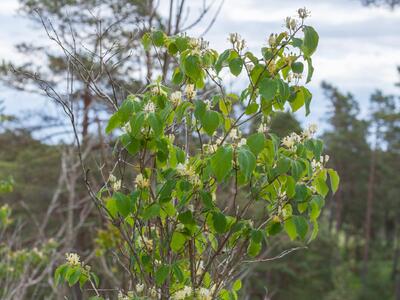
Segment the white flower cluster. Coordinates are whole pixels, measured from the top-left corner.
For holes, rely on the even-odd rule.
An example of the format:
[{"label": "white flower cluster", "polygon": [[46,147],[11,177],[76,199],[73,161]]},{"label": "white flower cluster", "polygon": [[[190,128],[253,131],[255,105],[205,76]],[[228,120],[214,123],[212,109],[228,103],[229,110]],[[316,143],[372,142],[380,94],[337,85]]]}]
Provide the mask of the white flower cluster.
[{"label": "white flower cluster", "polygon": [[314,159],[311,162],[311,166],[314,172],[320,170],[322,170],[324,168],[324,164],[326,164],[329,160],[329,156],[327,155],[323,156],[320,156],[320,157],[319,161],[318,161]]},{"label": "white flower cluster", "polygon": [[124,295],[120,290],[118,293],[118,300],[130,300],[131,298],[130,296],[126,295]]},{"label": "white flower cluster", "polygon": [[308,139],[311,139],[315,134],[317,130],[317,125],[315,124],[311,124],[310,126],[299,135],[293,132],[288,136],[284,137],[282,141],[282,145],[293,151],[297,150],[296,149],[296,144]]},{"label": "white flower cluster", "polygon": [[301,136],[300,136],[294,132],[288,136],[284,137],[282,141],[282,145],[283,145],[289,149],[291,150],[295,150],[295,145],[300,142],[301,142]]},{"label": "white flower cluster", "polygon": [[257,130],[258,133],[264,133],[268,132],[269,128],[267,125],[268,124],[263,123],[262,122]]},{"label": "white flower cluster", "polygon": [[176,168],[176,169],[179,175],[182,176],[187,177],[190,183],[196,186],[199,186],[201,183],[201,181],[199,177],[196,173],[194,168],[193,167],[189,162],[190,161],[186,161],[184,164],[180,163],[179,162]]},{"label": "white flower cluster", "polygon": [[80,266],[81,264],[79,255],[75,253],[66,253],[65,256],[66,260],[68,265],[73,266]]},{"label": "white flower cluster", "polygon": [[294,31],[297,27],[297,23],[296,19],[289,17],[288,16],[285,20],[285,24],[287,29]]},{"label": "white flower cluster", "polygon": [[304,139],[309,139],[313,138],[313,137],[317,131],[318,130],[318,126],[315,124],[311,124],[307,129],[303,131],[302,135]]},{"label": "white flower cluster", "polygon": [[142,175],[144,174],[138,174],[135,179],[135,183],[137,188],[148,188],[150,186],[150,182],[149,179],[146,178]]},{"label": "white flower cluster", "polygon": [[203,144],[203,150],[205,154],[212,154],[216,152],[218,148],[218,144],[217,143],[215,144]]},{"label": "white flower cluster", "polygon": [[[211,289],[209,289],[202,287],[197,291],[197,297],[194,299],[203,300],[211,300],[215,289],[214,285]],[[185,286],[184,288],[178,291],[173,295],[172,299],[175,300],[182,300],[187,298],[191,296],[193,291],[191,287],[189,286]]]},{"label": "white flower cluster", "polygon": [[115,191],[117,191],[121,189],[122,184],[121,180],[117,180],[115,176],[112,173],[109,177],[109,180],[111,184],[112,189]]},{"label": "white flower cluster", "polygon": [[161,92],[160,86],[158,85],[154,86],[151,88],[151,93],[154,95],[159,95]]},{"label": "white flower cluster", "polygon": [[207,99],[208,100],[204,100],[204,102],[206,105],[207,110],[210,110],[212,106],[212,105],[211,101]]},{"label": "white flower cluster", "polygon": [[231,33],[229,36],[229,37],[228,41],[232,43],[233,47],[239,51],[242,51],[246,46],[246,41],[237,33]]},{"label": "white flower cluster", "polygon": [[138,238],[138,242],[139,246],[144,246],[149,249],[152,249],[153,247],[153,240],[148,238],[145,236]]},{"label": "white flower cluster", "polygon": [[274,47],[276,44],[276,38],[277,38],[276,34],[272,34],[269,36],[268,43],[270,47]]},{"label": "white flower cluster", "polygon": [[156,112],[155,111],[155,107],[154,103],[150,102],[148,102],[144,107],[144,112],[147,114]]},{"label": "white flower cluster", "polygon": [[190,84],[186,85],[186,87],[185,92],[187,99],[191,100],[195,98],[196,94],[195,86],[193,84]]},{"label": "white flower cluster", "polygon": [[304,19],[305,19],[311,15],[311,12],[304,7],[304,8],[297,9],[299,10],[297,11],[298,13],[299,18]]},{"label": "white flower cluster", "polygon": [[144,284],[139,283],[139,284],[136,285],[136,290],[138,293],[142,293],[144,290]]},{"label": "white flower cluster", "polygon": [[174,106],[178,106],[181,102],[182,98],[182,93],[180,91],[176,91],[172,93],[170,97],[171,102]]},{"label": "white flower cluster", "polygon": [[229,132],[229,137],[230,137],[232,141],[238,140],[241,136],[241,132],[238,130],[240,129],[234,128]]}]

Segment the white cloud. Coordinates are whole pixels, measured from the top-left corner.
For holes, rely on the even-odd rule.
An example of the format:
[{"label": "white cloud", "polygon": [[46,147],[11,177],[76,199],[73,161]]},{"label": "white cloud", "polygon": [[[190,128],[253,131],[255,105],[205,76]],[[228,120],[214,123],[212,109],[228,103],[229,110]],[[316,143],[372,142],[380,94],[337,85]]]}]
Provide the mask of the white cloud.
[{"label": "white cloud", "polygon": [[0,5],[0,15],[9,15],[14,14],[17,9],[18,9],[19,5],[17,0],[1,0]]}]

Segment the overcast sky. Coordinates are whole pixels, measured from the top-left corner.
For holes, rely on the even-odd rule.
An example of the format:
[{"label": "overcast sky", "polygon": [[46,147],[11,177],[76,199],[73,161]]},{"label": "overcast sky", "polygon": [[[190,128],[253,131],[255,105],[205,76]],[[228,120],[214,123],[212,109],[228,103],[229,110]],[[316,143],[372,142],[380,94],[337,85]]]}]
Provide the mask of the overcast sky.
[{"label": "overcast sky", "polygon": [[[323,118],[327,103],[323,98],[319,86],[322,80],[332,83],[342,90],[352,92],[360,102],[364,115],[368,109],[368,95],[378,88],[388,93],[399,93],[394,84],[400,80],[395,67],[400,64],[400,9],[393,11],[384,8],[370,7],[363,7],[359,0],[226,0],[217,21],[205,37],[210,43],[210,47],[221,50],[228,46],[226,39],[229,32],[239,32],[247,41],[250,49],[256,49],[266,42],[267,36],[272,32],[278,32],[283,29],[283,21],[286,16],[295,16],[297,8],[304,5],[313,13],[308,23],[316,28],[320,35],[320,45],[314,56],[315,73],[310,88],[314,95],[312,106],[311,121],[317,121]],[[0,0],[0,59],[13,60],[18,60],[13,47],[16,43],[37,38],[41,35],[38,29],[34,30],[28,21],[18,16],[16,10],[18,6],[17,0]],[[5,100],[7,113],[17,113],[23,109],[34,108],[42,104],[42,100],[15,93],[0,86],[0,100]],[[192,13],[196,12],[196,6],[201,0],[187,0],[193,4]],[[200,33],[203,28],[199,28],[191,34]],[[303,120],[302,113],[298,116]]]}]

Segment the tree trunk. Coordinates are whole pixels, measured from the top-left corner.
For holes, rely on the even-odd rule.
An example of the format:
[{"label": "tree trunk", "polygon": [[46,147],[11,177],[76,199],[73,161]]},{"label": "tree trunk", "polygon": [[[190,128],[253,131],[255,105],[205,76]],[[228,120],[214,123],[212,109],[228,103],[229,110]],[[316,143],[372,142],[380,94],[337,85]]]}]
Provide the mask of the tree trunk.
[{"label": "tree trunk", "polygon": [[363,272],[362,277],[364,282],[368,272],[368,265],[370,248],[371,230],[372,212],[374,193],[375,174],[376,170],[376,157],[377,153],[376,148],[372,150],[371,157],[369,175],[368,185],[367,200],[366,212],[365,221],[365,241],[363,257],[363,261],[364,265],[363,268]]}]

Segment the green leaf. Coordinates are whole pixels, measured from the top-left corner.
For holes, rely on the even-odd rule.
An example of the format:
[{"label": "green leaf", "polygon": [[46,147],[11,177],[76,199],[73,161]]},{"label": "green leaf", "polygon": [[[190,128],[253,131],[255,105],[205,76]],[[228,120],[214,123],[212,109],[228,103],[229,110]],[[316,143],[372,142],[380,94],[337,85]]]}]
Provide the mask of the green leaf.
[{"label": "green leaf", "polygon": [[299,180],[300,179],[302,174],[304,170],[304,166],[303,165],[300,161],[292,160],[291,163],[291,173],[293,177],[295,180]]},{"label": "green leaf", "polygon": [[292,63],[291,67],[293,72],[299,74],[303,73],[304,67],[303,63],[301,62],[295,62],[293,63]]},{"label": "green leaf", "polygon": [[319,230],[318,222],[314,221],[312,222],[313,224],[313,228],[310,238],[308,242],[310,242],[316,238]]},{"label": "green leaf", "polygon": [[194,220],[192,212],[189,210],[186,211],[179,214],[178,219],[181,223],[186,225],[189,224],[195,224],[195,220]]},{"label": "green leaf", "polygon": [[160,208],[159,204],[155,203],[151,205],[147,207],[146,207],[143,213],[143,218],[144,220],[148,220],[152,218],[156,217],[160,215]]},{"label": "green leaf", "polygon": [[313,183],[318,193],[324,197],[328,194],[329,190],[328,186],[326,183],[326,179],[323,173],[322,172],[315,178]]},{"label": "green leaf", "polygon": [[243,173],[245,176],[247,180],[249,180],[256,166],[256,159],[254,155],[251,151],[244,147],[240,147],[238,150],[238,161],[240,169]]},{"label": "green leaf", "polygon": [[240,279],[237,279],[233,284],[232,288],[235,292],[239,291],[242,287],[242,283]]},{"label": "green leaf", "polygon": [[117,111],[114,115],[113,114],[109,120],[105,130],[107,134],[111,133],[114,129],[119,127],[120,123],[120,117]]},{"label": "green leaf", "polygon": [[233,154],[232,149],[230,146],[226,146],[222,147],[222,145],[211,158],[211,168],[213,173],[218,181],[220,182],[231,172],[232,168],[232,164]]},{"label": "green leaf", "polygon": [[310,214],[310,218],[312,221],[316,221],[318,218],[321,212],[321,210],[325,203],[324,199],[321,196],[317,195],[315,196],[313,196],[311,201],[310,202],[310,208],[311,206]]},{"label": "green leaf", "polygon": [[199,192],[201,197],[202,202],[205,208],[210,209],[214,207],[215,206],[213,202],[211,193],[206,191],[203,191],[203,190]]},{"label": "green leaf", "polygon": [[258,255],[261,250],[262,247],[261,243],[257,243],[252,240],[251,240],[247,249],[247,252],[249,256],[254,257]]},{"label": "green leaf", "polygon": [[171,243],[170,245],[172,250],[177,253],[182,249],[186,241],[186,236],[183,234],[179,232],[175,231],[172,236]]},{"label": "green leaf", "polygon": [[189,77],[195,82],[197,82],[201,77],[202,76],[201,61],[198,55],[189,55],[184,59],[183,63],[183,67],[186,74]]},{"label": "green leaf", "polygon": [[337,190],[339,185],[340,179],[338,174],[335,170],[331,169],[328,169],[328,173],[329,175],[331,188],[333,193],[335,193]]},{"label": "green leaf", "polygon": [[317,33],[313,27],[309,26],[305,26],[304,29],[304,38],[302,47],[301,47],[303,52],[306,57],[310,57],[315,51],[318,45],[319,39],[318,33]]},{"label": "green leaf", "polygon": [[181,269],[178,264],[174,264],[176,265],[173,265],[172,270],[174,274],[180,283],[184,282],[184,275]]},{"label": "green leaf", "polygon": [[259,91],[262,97],[263,97],[267,100],[272,100],[275,96],[276,95],[278,86],[276,81],[268,78],[265,78],[261,80],[259,86]]},{"label": "green leaf", "polygon": [[297,237],[297,232],[293,217],[292,217],[288,219],[284,222],[284,228],[286,232],[292,241],[293,240]]},{"label": "green leaf", "polygon": [[182,84],[182,83],[184,79],[184,74],[181,70],[180,68],[175,68],[174,72],[172,76],[172,81],[175,85],[179,85]]},{"label": "green leaf", "polygon": [[296,110],[300,109],[304,104],[306,108],[306,117],[310,112],[310,105],[312,96],[308,89],[304,87],[300,87],[298,91],[296,93],[294,99],[293,98],[290,102],[290,106],[291,106],[293,112],[298,111]]},{"label": "green leaf", "polygon": [[289,159],[285,157],[281,157],[277,162],[277,164],[274,170],[275,173],[276,171],[276,175],[281,175],[288,172],[290,168],[291,164]]},{"label": "green leaf", "polygon": [[130,120],[130,125],[131,129],[130,134],[135,137],[139,135],[143,126],[145,117],[145,113],[144,115],[143,111],[132,116]]},{"label": "green leaf", "polygon": [[69,267],[68,266],[67,264],[64,264],[58,267],[57,268],[54,275],[54,280],[56,285],[58,285],[63,281],[64,281],[66,273],[67,272]]},{"label": "green leaf", "polygon": [[312,59],[309,57],[306,59],[307,63],[308,68],[307,66],[308,71],[307,74],[306,84],[310,82],[312,78],[312,76],[314,72],[314,68],[312,64]]},{"label": "green leaf", "polygon": [[241,73],[243,66],[243,62],[240,56],[229,61],[229,68],[232,74],[236,76],[237,76]]},{"label": "green leaf", "polygon": [[127,150],[130,155],[134,156],[139,150],[141,145],[139,140],[136,139],[131,137],[129,134],[124,134],[120,136],[120,140],[125,149]]},{"label": "green leaf", "polygon": [[296,231],[298,235],[301,239],[304,239],[308,231],[308,224],[306,220],[303,216],[294,216],[291,218],[293,218],[296,229]]},{"label": "green leaf", "polygon": [[172,192],[175,188],[176,184],[176,180],[175,179],[171,179],[164,183],[164,184],[159,193],[159,200],[161,203],[168,202],[172,197]]},{"label": "green leaf", "polygon": [[81,268],[80,266],[76,267],[70,268],[69,269],[66,275],[66,278],[70,287],[76,284],[79,280],[82,273]]},{"label": "green leaf", "polygon": [[145,33],[142,37],[141,41],[143,46],[146,51],[150,50],[151,44],[151,37],[149,32]]},{"label": "green leaf", "polygon": [[218,128],[219,124],[219,115],[217,112],[213,111],[207,111],[204,115],[202,119],[201,118],[201,123],[204,129],[208,135],[212,136],[216,129]]},{"label": "green leaf", "polygon": [[287,196],[289,199],[294,197],[296,192],[295,190],[296,182],[293,177],[289,176],[287,176],[286,181],[286,192]]},{"label": "green leaf", "polygon": [[114,198],[116,202],[116,206],[118,211],[123,217],[127,217],[133,210],[133,204],[130,198],[127,196],[119,192],[115,193],[114,192],[113,198]]},{"label": "green leaf", "polygon": [[160,47],[164,45],[165,37],[164,32],[163,32],[159,30],[152,32],[152,39],[155,46]]},{"label": "green leaf", "polygon": [[155,276],[156,283],[159,287],[160,286],[164,283],[167,278],[169,274],[170,270],[169,266],[165,265],[163,265],[157,270]]},{"label": "green leaf", "polygon": [[163,123],[159,115],[154,113],[150,113],[152,114],[149,114],[148,118],[150,125],[150,126],[153,130],[156,136],[158,136],[162,134],[163,132]]},{"label": "green leaf", "polygon": [[251,115],[258,111],[259,107],[259,106],[256,102],[252,102],[254,103],[249,104],[246,109],[245,112],[246,115]]},{"label": "green leaf", "polygon": [[253,134],[247,138],[247,144],[250,149],[254,154],[256,156],[264,149],[266,140],[265,135],[262,133],[256,133],[254,134]]},{"label": "green leaf", "polygon": [[219,56],[216,62],[215,67],[217,74],[221,71],[222,67],[222,65],[228,58],[230,54],[230,49],[227,49]]},{"label": "green leaf", "polygon": [[215,231],[218,233],[222,233],[226,232],[227,228],[227,221],[225,215],[219,212],[214,212],[212,216],[213,223]]}]

